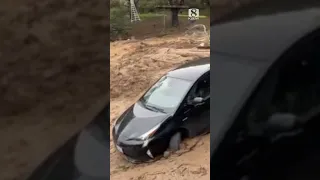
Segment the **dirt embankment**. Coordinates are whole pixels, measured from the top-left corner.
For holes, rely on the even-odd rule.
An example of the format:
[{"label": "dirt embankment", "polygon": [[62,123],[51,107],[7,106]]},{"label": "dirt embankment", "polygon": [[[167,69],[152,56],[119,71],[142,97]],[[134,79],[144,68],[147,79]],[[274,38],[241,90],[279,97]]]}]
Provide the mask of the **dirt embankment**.
[{"label": "dirt embankment", "polygon": [[[185,62],[203,57],[208,57],[210,54],[209,50],[199,50],[194,47],[200,42],[195,42],[192,38],[181,35],[171,37],[153,38],[140,41],[119,41],[111,44],[110,76],[111,84],[110,94],[111,98],[111,123],[129,106],[153,83],[164,74],[171,69]],[[125,161],[114,148],[112,143],[110,146],[110,151],[111,179],[118,180],[130,179],[131,180],[160,180],[164,179],[171,180],[197,179],[206,180],[210,178],[209,166],[210,158],[210,145],[209,140],[211,136],[208,135],[188,140],[182,144],[182,150],[168,157],[150,164],[133,165]]]},{"label": "dirt embankment", "polygon": [[[61,104],[62,99],[69,99],[68,103],[75,100],[74,96],[78,97],[87,93],[91,92],[93,96],[107,92],[108,88],[106,84],[102,84],[102,79],[107,78],[108,70],[107,53],[103,54],[106,50],[108,37],[109,27],[106,21],[107,16],[105,12],[106,5],[92,1],[93,2],[72,0],[65,1],[61,0],[49,0],[36,3],[31,1],[24,2],[14,1],[1,2],[0,7],[0,24],[1,28],[0,35],[0,55],[1,59],[0,74],[0,91],[3,98],[0,99],[0,104],[5,104],[0,110],[0,115],[13,115],[19,113],[28,111],[41,103],[50,103],[52,110],[62,109]],[[93,90],[89,85],[94,85],[96,89]]]},{"label": "dirt embankment", "polygon": [[0,155],[1,180],[23,179],[52,151],[91,119],[81,118],[79,112],[86,112],[98,99],[107,98],[109,88],[106,80],[109,76],[107,45],[109,31],[107,9],[108,1],[62,0],[48,0],[44,1],[26,0],[2,0],[0,4],[0,105]]}]

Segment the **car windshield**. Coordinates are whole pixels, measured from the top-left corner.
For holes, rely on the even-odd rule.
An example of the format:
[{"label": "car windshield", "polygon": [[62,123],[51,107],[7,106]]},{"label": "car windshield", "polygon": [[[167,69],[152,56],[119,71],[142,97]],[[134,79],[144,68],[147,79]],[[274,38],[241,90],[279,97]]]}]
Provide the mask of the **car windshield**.
[{"label": "car windshield", "polygon": [[141,99],[141,101],[147,109],[148,108],[157,111],[161,111],[166,113],[170,113],[174,112],[181,102],[185,95],[191,87],[192,83],[191,81],[184,80],[176,78],[165,76],[164,77],[160,79],[157,83],[152,86]]}]

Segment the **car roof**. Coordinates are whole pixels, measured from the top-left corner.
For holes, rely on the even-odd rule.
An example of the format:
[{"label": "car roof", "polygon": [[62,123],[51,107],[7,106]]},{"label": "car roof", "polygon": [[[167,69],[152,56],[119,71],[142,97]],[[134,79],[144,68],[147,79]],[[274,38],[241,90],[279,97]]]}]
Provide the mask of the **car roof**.
[{"label": "car roof", "polygon": [[195,82],[198,79],[205,73],[209,71],[210,71],[210,58],[208,57],[206,58],[202,58],[197,60],[193,60],[186,63],[167,73],[167,76],[177,78]]},{"label": "car roof", "polygon": [[[272,62],[276,61],[279,57],[295,43],[308,34],[320,28],[320,1],[316,0],[308,0],[298,3],[287,0],[270,0],[271,2],[266,1],[241,8],[226,16],[217,20],[212,24],[211,31],[211,54],[216,53],[241,56],[248,59]],[[309,5],[301,5],[305,3]]]},{"label": "car roof", "polygon": [[320,7],[320,1],[318,0],[304,0],[303,2],[299,1],[285,0],[278,1],[280,0],[269,0],[267,1],[259,1],[248,3],[248,4],[229,12],[219,17],[220,12],[216,10],[217,7],[212,6],[211,8],[211,12],[213,12],[213,18],[211,18],[211,25],[215,25],[223,23],[225,23],[233,21],[237,21],[250,18],[251,17],[256,16],[260,16],[273,14],[286,12],[295,11],[307,10],[307,9]]}]

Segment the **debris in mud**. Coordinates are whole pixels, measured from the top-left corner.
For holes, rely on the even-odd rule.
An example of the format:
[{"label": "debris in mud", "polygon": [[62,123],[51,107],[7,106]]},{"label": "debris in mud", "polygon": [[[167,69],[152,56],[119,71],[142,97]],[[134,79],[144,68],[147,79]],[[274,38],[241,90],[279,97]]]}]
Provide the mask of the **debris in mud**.
[{"label": "debris in mud", "polygon": [[201,174],[199,175],[203,176],[207,174],[207,170],[205,168],[201,167],[200,166],[197,170],[191,171],[189,171],[193,174]]},{"label": "debris in mud", "polygon": [[123,171],[125,171],[129,169],[131,167],[129,166],[121,165],[123,166],[120,166],[117,168]]},{"label": "debris in mud", "polygon": [[172,153],[171,151],[165,151],[163,155],[164,158],[168,158]]}]

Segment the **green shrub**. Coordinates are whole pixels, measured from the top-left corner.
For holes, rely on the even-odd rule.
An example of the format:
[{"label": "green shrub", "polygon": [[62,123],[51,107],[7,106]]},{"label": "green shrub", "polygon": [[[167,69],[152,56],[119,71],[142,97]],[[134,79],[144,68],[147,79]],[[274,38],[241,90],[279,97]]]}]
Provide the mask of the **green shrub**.
[{"label": "green shrub", "polygon": [[110,39],[112,40],[116,40],[119,36],[124,37],[128,36],[128,32],[130,29],[130,23],[129,12],[128,8],[124,7],[112,7],[110,10]]},{"label": "green shrub", "polygon": [[158,6],[167,4],[166,3],[166,1],[160,0],[140,0],[138,4],[138,11],[141,13],[147,13],[159,11],[159,9],[155,8]]}]

